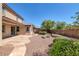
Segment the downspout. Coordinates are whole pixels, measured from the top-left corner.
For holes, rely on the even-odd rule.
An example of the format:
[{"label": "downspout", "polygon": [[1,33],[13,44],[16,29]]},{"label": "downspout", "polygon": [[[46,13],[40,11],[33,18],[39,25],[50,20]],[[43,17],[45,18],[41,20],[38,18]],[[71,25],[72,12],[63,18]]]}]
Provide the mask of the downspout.
[{"label": "downspout", "polygon": [[18,21],[18,17],[16,17],[16,21],[15,30],[15,35],[17,35],[17,29]]}]

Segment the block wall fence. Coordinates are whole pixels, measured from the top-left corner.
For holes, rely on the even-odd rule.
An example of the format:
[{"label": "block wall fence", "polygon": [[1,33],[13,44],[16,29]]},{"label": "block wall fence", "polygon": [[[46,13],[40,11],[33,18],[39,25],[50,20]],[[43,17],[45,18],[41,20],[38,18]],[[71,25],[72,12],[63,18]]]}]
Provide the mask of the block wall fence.
[{"label": "block wall fence", "polygon": [[79,38],[79,29],[67,29],[65,30],[53,30],[50,32],[57,34],[58,34],[66,36],[77,38]]}]

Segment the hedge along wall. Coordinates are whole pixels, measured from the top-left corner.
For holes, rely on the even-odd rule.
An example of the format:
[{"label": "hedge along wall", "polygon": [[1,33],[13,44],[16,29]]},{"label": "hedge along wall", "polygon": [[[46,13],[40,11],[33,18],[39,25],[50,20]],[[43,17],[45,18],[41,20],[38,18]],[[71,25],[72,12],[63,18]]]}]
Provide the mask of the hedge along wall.
[{"label": "hedge along wall", "polygon": [[68,29],[64,30],[52,30],[52,33],[59,34],[71,37],[78,38],[79,38],[79,29]]}]

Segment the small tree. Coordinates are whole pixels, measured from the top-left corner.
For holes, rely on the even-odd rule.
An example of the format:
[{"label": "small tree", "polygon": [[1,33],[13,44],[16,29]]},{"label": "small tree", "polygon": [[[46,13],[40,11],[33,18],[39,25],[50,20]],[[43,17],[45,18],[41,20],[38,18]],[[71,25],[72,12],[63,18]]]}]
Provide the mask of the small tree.
[{"label": "small tree", "polygon": [[79,12],[76,12],[75,15],[76,16],[70,17],[76,20],[72,23],[76,26],[79,26]]},{"label": "small tree", "polygon": [[56,30],[60,30],[65,28],[66,24],[65,22],[56,22],[55,28]]},{"label": "small tree", "polygon": [[41,28],[45,30],[49,33],[51,32],[49,31],[53,28],[54,24],[54,21],[50,20],[44,20],[41,25]]}]

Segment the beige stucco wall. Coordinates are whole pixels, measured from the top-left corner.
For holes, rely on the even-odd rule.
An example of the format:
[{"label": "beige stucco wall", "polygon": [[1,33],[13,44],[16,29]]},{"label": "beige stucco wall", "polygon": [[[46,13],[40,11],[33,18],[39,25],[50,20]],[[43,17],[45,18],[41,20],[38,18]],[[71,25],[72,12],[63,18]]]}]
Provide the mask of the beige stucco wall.
[{"label": "beige stucco wall", "polygon": [[26,29],[25,25],[19,25],[19,32],[16,33],[19,34],[25,34],[26,33]]},{"label": "beige stucco wall", "polygon": [[7,10],[5,8],[4,12],[4,16],[5,16],[16,21],[17,21],[16,18],[18,18]]},{"label": "beige stucco wall", "polygon": [[[19,32],[16,32],[16,34],[24,34],[25,33],[25,25],[19,24],[19,23],[22,23],[24,21],[22,19],[18,18],[19,17],[13,14],[11,12],[9,12],[9,10],[7,10],[6,9],[3,11],[3,16],[5,16],[13,20],[16,21],[16,24],[14,25],[12,23],[10,23],[9,22],[7,23],[3,21],[3,25],[5,25],[5,32],[2,33],[2,36],[3,38],[11,36],[11,26],[15,26],[16,27],[15,25],[18,25],[21,28],[19,29],[20,30]],[[20,22],[18,23],[18,22]],[[8,20],[8,19],[7,19]],[[2,32],[2,31],[1,32]]]},{"label": "beige stucco wall", "polygon": [[[16,27],[15,25],[19,26],[19,32],[16,31],[16,34],[20,35],[18,34],[23,34],[27,33],[26,30],[26,26],[24,24],[20,24],[23,23],[23,20],[11,12],[8,12],[10,11],[5,9],[3,13],[4,15],[5,16],[11,19],[16,21],[16,24],[14,25],[9,22],[7,24],[6,22],[4,23],[5,27],[5,32],[2,32],[1,30],[2,35],[4,38],[7,37],[11,36],[11,27],[12,25]],[[30,30],[30,32],[28,33],[32,34],[33,34],[33,27],[31,25]],[[8,20],[8,19],[7,18],[7,20]],[[1,28],[2,28],[2,27],[1,26]]]},{"label": "beige stucco wall", "polygon": [[2,4],[0,2],[0,43],[2,39]]},{"label": "beige stucco wall", "polygon": [[3,37],[3,38],[11,36],[11,25],[7,24],[5,24],[5,33],[4,31],[2,35]]},{"label": "beige stucco wall", "polygon": [[[34,30],[32,25],[30,26],[29,27],[29,32],[26,32],[26,34],[34,34]],[[29,26],[26,26],[26,30],[27,28]]]},{"label": "beige stucco wall", "polygon": [[23,20],[19,18],[18,17],[18,22],[23,23]]},{"label": "beige stucco wall", "polygon": [[20,31],[16,33],[19,34],[34,34],[34,31],[33,26],[30,26],[29,28],[29,32],[26,32],[27,26],[23,25],[19,25],[20,29],[19,27]]},{"label": "beige stucco wall", "polygon": [[30,26],[30,34],[31,34],[35,33],[33,31],[33,26]]},{"label": "beige stucco wall", "polygon": [[[11,35],[11,26],[13,26],[15,25],[5,24],[4,23],[5,27],[5,33],[4,31],[2,35],[3,37],[4,38],[12,36]],[[26,32],[25,26],[21,24],[22,25],[18,25],[19,27],[19,32],[16,31],[17,36],[18,35],[25,34]],[[17,26],[15,26],[15,27],[16,27]]]},{"label": "beige stucco wall", "polygon": [[17,21],[21,23],[23,22],[23,20],[17,16],[11,13],[9,10],[3,9],[4,11],[3,10],[3,15],[13,20]]}]

